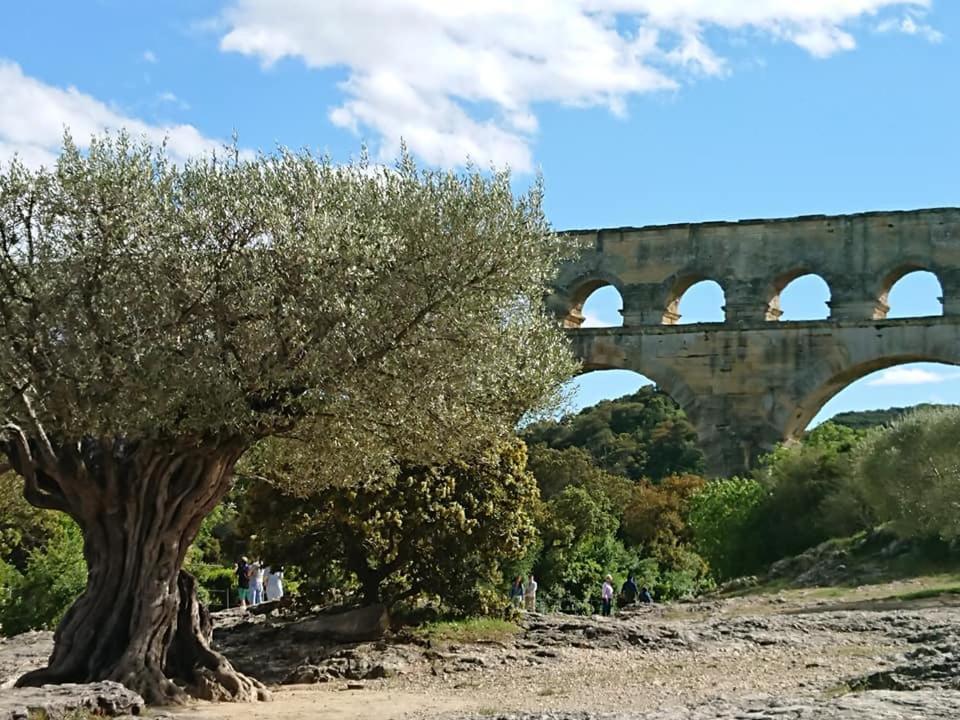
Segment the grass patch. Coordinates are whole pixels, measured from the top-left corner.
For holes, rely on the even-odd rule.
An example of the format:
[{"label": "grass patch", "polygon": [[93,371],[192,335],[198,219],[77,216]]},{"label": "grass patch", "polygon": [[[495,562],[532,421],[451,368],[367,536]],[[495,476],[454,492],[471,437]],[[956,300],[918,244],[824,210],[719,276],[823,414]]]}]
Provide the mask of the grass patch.
[{"label": "grass patch", "polygon": [[951,583],[943,585],[936,585],[902,593],[892,595],[887,599],[905,601],[926,599],[946,595],[956,595],[960,594],[960,583]]},{"label": "grass patch", "polygon": [[465,644],[487,642],[505,642],[511,639],[520,632],[520,627],[514,623],[498,619],[488,618],[471,618],[463,620],[434,622],[422,626],[415,631],[417,635],[435,642],[461,643]]},{"label": "grass patch", "polygon": [[790,583],[789,579],[783,578],[768,582],[728,592],[718,593],[716,597],[725,598],[731,598],[748,597],[775,594],[790,587]]}]

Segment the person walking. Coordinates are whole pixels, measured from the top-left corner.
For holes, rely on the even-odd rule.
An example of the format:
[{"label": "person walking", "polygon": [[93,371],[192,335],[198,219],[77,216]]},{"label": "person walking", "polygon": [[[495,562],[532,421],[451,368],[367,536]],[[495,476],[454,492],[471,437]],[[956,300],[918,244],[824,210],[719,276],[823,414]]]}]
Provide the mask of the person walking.
[{"label": "person walking", "polygon": [[266,596],[269,601],[276,601],[282,599],[284,594],[283,587],[283,567],[279,566],[275,569],[269,569],[267,575],[266,590]]},{"label": "person walking", "polygon": [[511,602],[514,608],[521,609],[523,604],[524,592],[523,576],[517,575],[514,580],[511,588],[510,595]]},{"label": "person walking", "polygon": [[620,601],[625,606],[634,604],[639,594],[639,592],[633,576],[631,575],[623,585],[620,592]]},{"label": "person walking", "polygon": [[524,601],[526,612],[536,612],[536,593],[538,588],[538,584],[532,574],[531,574],[525,587],[524,588]]},{"label": "person walking", "polygon": [[606,577],[602,587],[601,597],[602,603],[602,616],[610,616],[614,591],[613,582],[613,578],[609,573]]},{"label": "person walking", "polygon": [[250,567],[250,585],[251,605],[255,606],[263,602],[264,576],[263,566],[260,561],[255,561]]},{"label": "person walking", "polygon": [[249,566],[247,557],[242,557],[237,563],[235,568],[235,572],[237,580],[239,604],[242,609],[245,608],[250,599],[249,588]]}]

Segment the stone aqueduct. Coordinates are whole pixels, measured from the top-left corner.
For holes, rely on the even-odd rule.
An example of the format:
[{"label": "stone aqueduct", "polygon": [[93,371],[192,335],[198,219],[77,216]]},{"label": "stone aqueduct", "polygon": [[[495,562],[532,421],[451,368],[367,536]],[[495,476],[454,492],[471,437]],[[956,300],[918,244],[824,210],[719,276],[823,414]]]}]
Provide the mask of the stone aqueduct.
[{"label": "stone aqueduct", "polygon": [[[562,268],[548,303],[566,328],[585,370],[626,368],[647,376],[679,403],[698,431],[711,475],[728,475],[746,471],[760,455],[782,441],[798,438],[824,403],[848,384],[873,371],[903,363],[925,361],[960,364],[960,207],[900,212],[575,231],[583,250],[581,257]],[[943,290],[943,316],[887,320],[887,295],[897,279],[914,270],[928,270],[937,275]],[[830,318],[820,321],[779,322],[779,294],[790,281],[809,272],[821,276],[831,288]],[[704,279],[717,281],[726,295],[725,322],[677,325],[679,300],[691,285]],[[581,329],[583,303],[593,291],[604,285],[614,285],[623,299],[623,327]]]}]

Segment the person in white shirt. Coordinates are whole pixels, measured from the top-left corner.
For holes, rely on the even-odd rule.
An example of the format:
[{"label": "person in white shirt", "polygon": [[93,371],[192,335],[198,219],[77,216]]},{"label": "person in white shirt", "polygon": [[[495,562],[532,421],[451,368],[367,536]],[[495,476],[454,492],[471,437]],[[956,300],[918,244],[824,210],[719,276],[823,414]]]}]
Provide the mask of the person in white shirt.
[{"label": "person in white shirt", "polygon": [[259,560],[250,565],[250,584],[251,606],[255,606],[263,602],[264,580],[264,572],[262,564]]},{"label": "person in white shirt", "polygon": [[602,616],[609,616],[611,613],[612,600],[614,595],[613,580],[612,576],[608,574],[606,577],[602,587],[601,600],[602,598]]},{"label": "person in white shirt", "polygon": [[524,588],[524,596],[525,610],[528,612],[536,612],[536,594],[538,585],[533,575],[531,574]]},{"label": "person in white shirt", "polygon": [[266,598],[270,601],[274,601],[282,599],[283,595],[283,567],[279,566],[275,570],[268,567],[266,587]]}]

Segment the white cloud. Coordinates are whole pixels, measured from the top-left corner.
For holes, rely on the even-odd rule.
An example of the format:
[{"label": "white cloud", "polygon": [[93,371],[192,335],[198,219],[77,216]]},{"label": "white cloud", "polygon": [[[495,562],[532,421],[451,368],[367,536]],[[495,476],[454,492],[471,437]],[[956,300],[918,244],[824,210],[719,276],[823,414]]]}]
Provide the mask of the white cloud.
[{"label": "white cloud", "polygon": [[584,319],[580,327],[583,328],[592,328],[607,327],[611,325],[598,316],[590,313],[584,313]]},{"label": "white cloud", "polygon": [[924,22],[916,16],[908,13],[901,18],[886,19],[877,25],[877,30],[884,33],[891,32],[897,32],[913,36],[919,36],[924,38],[929,42],[936,44],[941,42],[944,38],[943,34],[930,25]]},{"label": "white cloud", "polygon": [[893,367],[884,371],[874,379],[866,383],[871,386],[896,386],[926,384],[935,384],[949,381],[960,377],[960,373],[940,373],[922,368],[900,367]]},{"label": "white cloud", "polygon": [[101,101],[72,87],[58,88],[27,76],[16,63],[0,59],[0,163],[6,162],[16,154],[28,165],[53,164],[61,144],[64,130],[68,128],[76,142],[83,148],[92,136],[105,130],[125,128],[132,134],[143,136],[156,143],[166,140],[172,158],[179,160],[221,149],[222,143],[204,136],[194,127],[188,124],[154,125],[124,114]]},{"label": "white cloud", "polygon": [[174,105],[180,109],[185,110],[190,110],[190,105],[172,92],[168,91],[165,91],[158,94],[157,99],[159,102]]},{"label": "white cloud", "polygon": [[153,64],[157,63],[158,59],[156,55],[150,50],[145,50],[142,55],[142,59],[146,62]]},{"label": "white cloud", "polygon": [[333,124],[380,138],[383,157],[394,155],[401,135],[415,152],[436,165],[460,165],[467,155],[481,163],[508,164],[521,171],[532,168],[531,144],[538,126],[534,111],[538,104],[553,103],[576,107],[603,106],[622,116],[632,95],[675,89],[689,76],[717,76],[729,72],[729,65],[707,41],[719,30],[736,40],[759,35],[798,46],[818,58],[855,48],[855,30],[867,19],[883,23],[891,11],[911,20],[889,29],[932,38],[920,21],[933,0],[456,0],[327,0],[321,3],[304,0],[231,0],[231,5],[210,27],[222,27],[221,49],[257,57],[266,67],[285,57],[296,58],[313,68],[345,68],[344,101],[329,112]]}]

